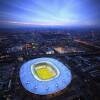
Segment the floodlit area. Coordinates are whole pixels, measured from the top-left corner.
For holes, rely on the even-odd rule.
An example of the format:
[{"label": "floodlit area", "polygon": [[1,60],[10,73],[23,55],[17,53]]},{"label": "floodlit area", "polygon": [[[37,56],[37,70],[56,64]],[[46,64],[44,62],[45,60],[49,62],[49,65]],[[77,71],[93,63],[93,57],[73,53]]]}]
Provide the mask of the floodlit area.
[{"label": "floodlit area", "polygon": [[33,68],[35,69],[35,73],[38,77],[39,78],[43,80],[47,80],[53,78],[57,75],[57,73],[54,68],[50,65],[46,63],[42,63],[37,65]]}]

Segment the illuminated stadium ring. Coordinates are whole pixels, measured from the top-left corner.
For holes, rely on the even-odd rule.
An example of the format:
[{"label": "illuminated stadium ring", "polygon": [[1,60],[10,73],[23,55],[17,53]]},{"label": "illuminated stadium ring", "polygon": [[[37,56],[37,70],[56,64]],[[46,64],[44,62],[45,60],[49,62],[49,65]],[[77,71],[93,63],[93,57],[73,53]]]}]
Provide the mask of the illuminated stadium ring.
[{"label": "illuminated stadium ring", "polygon": [[21,69],[20,70],[20,79],[22,84],[24,88],[32,93],[41,95],[45,95],[55,93],[61,90],[62,90],[67,87],[70,83],[72,78],[71,72],[67,67],[69,66],[66,66],[57,60],[52,58],[36,58],[38,59],[34,59],[29,61],[22,65]]}]

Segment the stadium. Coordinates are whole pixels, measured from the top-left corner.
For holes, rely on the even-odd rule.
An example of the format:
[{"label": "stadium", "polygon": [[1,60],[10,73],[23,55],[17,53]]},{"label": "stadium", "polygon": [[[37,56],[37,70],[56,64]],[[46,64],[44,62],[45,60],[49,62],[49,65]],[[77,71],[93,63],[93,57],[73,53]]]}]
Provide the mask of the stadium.
[{"label": "stadium", "polygon": [[57,60],[53,58],[48,58],[44,57],[42,58],[38,58],[31,60],[30,60],[23,64],[21,68],[20,69],[20,79],[23,86],[26,90],[34,94],[43,95],[53,94],[62,90],[65,88],[71,83],[72,77],[71,71],[69,70],[68,66],[65,66],[64,64]]}]

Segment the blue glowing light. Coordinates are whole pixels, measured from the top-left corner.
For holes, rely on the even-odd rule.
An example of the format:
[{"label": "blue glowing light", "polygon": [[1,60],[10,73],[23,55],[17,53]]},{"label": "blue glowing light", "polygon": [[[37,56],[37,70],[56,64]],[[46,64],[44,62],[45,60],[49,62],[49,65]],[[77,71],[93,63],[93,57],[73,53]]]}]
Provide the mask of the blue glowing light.
[{"label": "blue glowing light", "polygon": [[[72,77],[71,72],[68,68],[68,66],[66,66],[57,60],[52,58],[36,58],[38,59],[34,59],[29,61],[22,65],[21,69],[20,70],[20,79],[22,84],[24,88],[32,93],[41,95],[45,95],[55,93],[59,91],[64,89],[65,88],[71,83]],[[42,81],[35,78],[31,70],[31,66],[33,66],[39,63],[42,63],[40,62],[44,62],[52,64],[52,66],[56,67],[59,71],[60,72],[59,75],[51,80],[45,81],[42,80]]]}]

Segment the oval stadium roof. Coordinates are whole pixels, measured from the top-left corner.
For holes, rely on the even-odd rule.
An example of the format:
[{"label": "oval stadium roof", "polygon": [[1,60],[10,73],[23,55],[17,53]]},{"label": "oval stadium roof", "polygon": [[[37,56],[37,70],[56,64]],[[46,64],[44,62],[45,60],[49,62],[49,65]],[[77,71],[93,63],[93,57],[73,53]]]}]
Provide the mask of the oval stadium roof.
[{"label": "oval stadium roof", "polygon": [[24,63],[20,69],[20,79],[22,84],[25,89],[32,93],[42,95],[52,94],[64,89],[65,88],[69,85],[72,79],[71,71],[67,68],[69,67],[64,65],[64,64],[57,60],[52,58],[48,58],[44,57],[45,58],[39,58],[31,60],[27,61],[29,62]]}]

